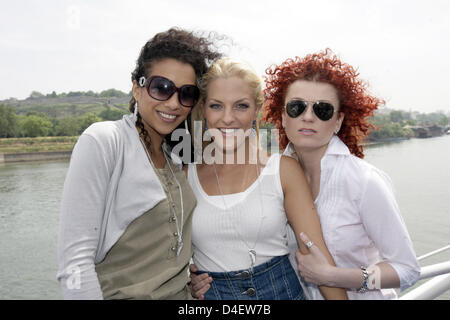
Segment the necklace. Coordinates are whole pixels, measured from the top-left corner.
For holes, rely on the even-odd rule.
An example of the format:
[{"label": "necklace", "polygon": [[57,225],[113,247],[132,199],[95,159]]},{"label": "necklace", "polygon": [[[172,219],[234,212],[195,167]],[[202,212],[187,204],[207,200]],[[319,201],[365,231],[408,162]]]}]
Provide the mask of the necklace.
[{"label": "necklace", "polygon": [[[180,195],[181,218],[181,227],[179,223],[177,215],[175,209],[171,207],[173,211],[173,217],[176,225],[177,235],[177,252],[176,254],[178,257],[183,247],[182,235],[183,231],[182,227],[184,220],[184,209],[182,189],[180,184],[174,173],[174,172],[166,154],[166,151],[162,147],[164,157],[167,163],[173,178],[175,181],[178,187]],[[141,137],[140,136],[140,140],[143,146],[149,160],[153,167],[155,167],[147,149]],[[172,203],[175,203],[169,188],[168,189],[167,193]]]},{"label": "necklace", "polygon": [[[264,215],[263,214],[263,208],[261,192],[261,188],[259,179],[260,175],[260,169],[259,171],[258,160],[256,166],[257,180],[260,198],[261,204],[261,215],[260,222],[256,238],[253,246],[249,246],[242,236],[237,228],[234,228],[236,231],[240,239],[245,245],[247,247],[251,265],[250,269],[253,273],[253,268],[255,264],[256,260],[256,252],[255,248],[257,243],[259,239],[261,229]],[[217,172],[215,162],[213,162],[213,166],[217,184],[226,211],[230,211],[226,203],[223,191],[222,190]]]}]

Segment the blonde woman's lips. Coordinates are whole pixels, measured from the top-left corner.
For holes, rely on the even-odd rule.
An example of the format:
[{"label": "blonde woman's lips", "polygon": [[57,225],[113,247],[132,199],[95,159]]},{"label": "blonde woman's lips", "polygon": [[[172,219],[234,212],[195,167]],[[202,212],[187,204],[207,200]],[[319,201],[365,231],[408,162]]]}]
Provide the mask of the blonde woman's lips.
[{"label": "blonde woman's lips", "polygon": [[237,134],[235,133],[237,133],[239,129],[235,128],[221,128],[218,130],[220,130],[223,136],[233,136]]}]

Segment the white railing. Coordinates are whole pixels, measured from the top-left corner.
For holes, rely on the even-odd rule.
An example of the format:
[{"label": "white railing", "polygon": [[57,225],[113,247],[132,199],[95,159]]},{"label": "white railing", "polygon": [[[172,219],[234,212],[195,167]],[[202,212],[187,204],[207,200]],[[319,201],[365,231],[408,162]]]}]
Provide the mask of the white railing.
[{"label": "white railing", "polygon": [[[450,290],[450,261],[445,262],[426,266],[421,268],[420,280],[435,277],[418,287],[408,292],[398,299],[405,300],[430,300],[435,298],[446,292],[448,290]],[[450,244],[444,247],[426,254],[422,256],[418,257],[418,261],[422,260],[429,257],[450,249]]]},{"label": "white railing", "polygon": [[428,253],[417,258],[418,262],[419,261],[432,256],[442,252],[446,250],[450,249],[450,245],[448,245],[441,248]]},{"label": "white railing", "polygon": [[419,279],[420,280],[421,280],[441,275],[448,273],[450,273],[450,261],[440,263],[423,267],[421,269],[421,273]]},{"label": "white railing", "polygon": [[436,277],[430,280],[424,284],[400,297],[399,300],[430,300],[434,299],[450,289],[450,274],[445,274]]}]

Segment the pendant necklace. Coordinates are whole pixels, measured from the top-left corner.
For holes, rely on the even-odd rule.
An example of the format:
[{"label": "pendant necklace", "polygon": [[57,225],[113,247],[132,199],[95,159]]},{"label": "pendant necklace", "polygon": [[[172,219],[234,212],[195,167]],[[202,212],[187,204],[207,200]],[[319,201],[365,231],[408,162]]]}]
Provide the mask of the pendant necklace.
[{"label": "pendant necklace", "polygon": [[[247,247],[250,260],[251,264],[250,269],[253,273],[253,268],[256,262],[256,257],[257,253],[255,249],[257,243],[259,239],[261,229],[264,216],[263,213],[263,207],[262,202],[263,202],[261,194],[261,188],[259,179],[260,175],[260,172],[258,164],[258,159],[256,165],[257,181],[258,185],[261,204],[261,217],[259,226],[256,238],[253,246],[249,246],[240,233],[236,227],[235,229],[240,239],[245,245]],[[213,166],[217,184],[226,212],[227,211],[233,212],[233,209],[230,210],[226,204],[225,198],[220,183],[216,168],[215,162],[213,162]]]},{"label": "pendant necklace", "polygon": [[[169,168],[172,176],[176,183],[178,187],[180,195],[181,221],[181,226],[180,226],[177,215],[175,209],[173,209],[174,218],[176,226],[177,234],[177,250],[176,255],[178,257],[183,247],[183,243],[182,236],[183,229],[182,229],[184,218],[184,209],[182,189],[180,184],[174,173],[174,172],[164,149],[162,147],[163,154]],[[141,137],[140,136],[140,140],[143,146],[149,160],[153,167],[156,169],[148,151]],[[170,191],[170,187],[168,187],[167,194],[169,196],[171,203],[175,203],[173,199],[172,195]]]}]

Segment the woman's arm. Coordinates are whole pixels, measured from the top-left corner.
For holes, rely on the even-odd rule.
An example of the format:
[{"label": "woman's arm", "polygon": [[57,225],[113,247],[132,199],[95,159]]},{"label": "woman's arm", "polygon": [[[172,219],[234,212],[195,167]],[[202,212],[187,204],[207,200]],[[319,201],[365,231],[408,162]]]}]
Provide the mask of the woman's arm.
[{"label": "woman's arm", "polygon": [[70,164],[66,178],[62,197],[59,227],[58,252],[58,261],[59,265],[57,277],[62,289],[64,299],[103,299],[102,293],[95,269],[94,260],[97,250],[105,205],[106,192],[110,177],[111,164],[104,155],[104,151],[93,137],[83,134],[79,139],[73,150]]},{"label": "woman's arm", "polygon": [[[367,267],[367,271],[369,276],[368,281],[368,290],[387,288],[398,288],[400,285],[400,281],[397,272],[387,263],[381,262],[375,265]],[[362,287],[364,279],[362,270],[358,268],[344,268],[332,267],[328,276],[330,286],[342,287],[350,289],[359,289]]]},{"label": "woman's arm", "polygon": [[[314,244],[310,249],[310,254],[304,254],[297,252],[296,254],[300,273],[305,281],[320,285],[350,289],[360,289],[363,285],[364,279],[362,270],[359,268],[342,268],[331,265],[321,251],[315,245]],[[368,267],[367,270],[369,276],[368,281],[368,290],[386,288],[399,287],[400,282],[396,271],[387,263],[381,262],[373,266]],[[304,244],[308,243],[310,239],[307,234],[302,233],[301,239]]]},{"label": "woman's arm", "polygon": [[383,262],[377,265],[381,268],[381,288],[396,288],[400,287],[403,290],[416,283],[420,275],[420,269],[413,246],[395,198],[393,187],[389,177],[384,173],[377,169],[372,169],[368,177],[366,185],[363,191],[360,203],[360,211],[361,219],[368,236],[374,243],[379,252]]},{"label": "woman's arm", "polygon": [[[327,248],[323,239],[319,218],[311,195],[310,189],[299,163],[293,158],[282,156],[280,164],[280,175],[284,196],[284,204],[287,217],[295,233],[300,250],[304,255],[310,252],[300,239],[300,233],[304,232],[308,234],[311,239],[324,255],[330,264],[334,265],[333,259]],[[347,295],[344,289],[321,286],[319,288],[323,296],[327,299],[347,299]]]}]

